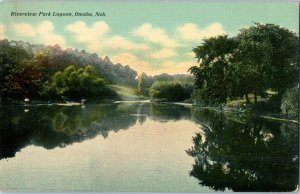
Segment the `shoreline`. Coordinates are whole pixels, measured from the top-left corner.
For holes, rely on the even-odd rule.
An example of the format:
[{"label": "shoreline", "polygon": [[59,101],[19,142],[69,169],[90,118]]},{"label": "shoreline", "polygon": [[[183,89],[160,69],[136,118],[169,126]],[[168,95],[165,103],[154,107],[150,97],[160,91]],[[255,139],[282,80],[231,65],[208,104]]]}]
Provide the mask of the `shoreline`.
[{"label": "shoreline", "polygon": [[[254,112],[251,112],[251,109],[245,110],[247,109],[236,110],[232,108],[218,108],[210,106],[205,106],[195,105],[191,103],[177,102],[158,101],[146,100],[108,100],[96,101],[92,100],[91,102],[87,102],[86,104],[88,104],[96,102],[97,104],[110,103],[156,103],[173,104],[182,106],[186,106],[194,108],[206,109],[218,112],[228,113],[239,114],[248,114],[250,113],[263,119],[284,122],[291,122],[299,124],[299,120],[290,119],[282,117],[267,115],[269,114],[258,114]],[[14,103],[0,103],[0,107],[3,106],[22,106],[26,107],[35,106],[76,106],[83,105],[85,104],[74,102],[53,102],[37,101],[33,101],[29,103],[20,102]]]}]

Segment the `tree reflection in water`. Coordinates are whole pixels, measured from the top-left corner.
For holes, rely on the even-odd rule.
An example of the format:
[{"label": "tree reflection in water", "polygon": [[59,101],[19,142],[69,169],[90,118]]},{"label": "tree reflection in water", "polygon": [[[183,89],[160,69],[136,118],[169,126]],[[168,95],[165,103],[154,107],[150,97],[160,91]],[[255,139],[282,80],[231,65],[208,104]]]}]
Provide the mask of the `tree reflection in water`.
[{"label": "tree reflection in water", "polygon": [[201,185],[209,186],[215,190],[225,190],[226,188],[235,191],[294,191],[298,182],[298,125],[293,123],[284,123],[272,122],[256,118],[231,118],[225,114],[207,111],[199,111],[195,114],[200,122],[204,133],[197,133],[193,138],[193,147],[186,151],[189,155],[195,158],[195,162],[190,175],[198,179]]},{"label": "tree reflection in water", "polygon": [[41,146],[48,149],[52,149],[56,147],[64,147],[75,142],[79,142],[96,137],[97,135],[101,135],[106,139],[110,131],[118,132],[120,130],[125,130],[137,123],[143,124],[148,117],[157,121],[177,120],[188,117],[191,113],[190,109],[178,105],[141,103],[113,103],[111,104],[89,104],[83,109],[79,106],[66,107],[64,106],[0,106],[0,159],[10,157],[14,157],[16,152],[29,145]]},{"label": "tree reflection in water", "polygon": [[118,103],[116,104],[87,104],[85,109],[80,107],[44,106],[30,106],[26,107],[14,106],[0,106],[0,159],[12,157],[21,149],[29,145],[41,146],[47,149],[58,147],[64,147],[75,142],[81,142],[100,135],[107,139],[110,131],[118,132],[120,130],[125,130],[137,123],[142,124],[148,119],[160,122],[175,121],[183,119],[194,121],[201,125],[202,130],[193,137],[193,147],[186,152],[195,159],[190,175],[199,179],[201,185],[209,186],[215,190],[223,190],[227,188],[236,191],[294,191],[298,182],[298,124],[274,122],[238,115],[220,113],[203,109],[193,109],[179,105],[158,103]]},{"label": "tree reflection in water", "polygon": [[121,129],[126,129],[135,123],[137,119],[128,114],[135,111],[135,107],[124,104],[125,105],[109,104],[104,104],[100,105],[96,105],[88,106],[84,109],[78,106],[73,107],[51,106],[37,106],[25,107],[31,111],[24,112],[24,107],[16,106],[15,107],[9,106],[0,107],[0,158],[14,157],[16,152],[28,145],[32,145],[41,146],[45,148],[50,149],[57,147],[64,147],[75,142],[79,142],[101,135],[105,138],[108,136],[109,131],[113,131],[117,132]]}]

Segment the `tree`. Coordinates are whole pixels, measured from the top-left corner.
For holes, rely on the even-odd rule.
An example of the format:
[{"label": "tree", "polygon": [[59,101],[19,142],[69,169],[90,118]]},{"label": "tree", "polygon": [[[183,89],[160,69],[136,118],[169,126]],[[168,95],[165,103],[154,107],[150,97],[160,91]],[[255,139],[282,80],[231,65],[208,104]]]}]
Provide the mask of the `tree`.
[{"label": "tree", "polygon": [[297,62],[298,38],[296,34],[285,28],[272,24],[257,24],[248,28],[241,29],[239,34],[231,39],[227,35],[204,39],[203,44],[197,47],[193,50],[199,63],[200,67],[191,67],[190,71],[195,77],[195,84],[199,91],[200,98],[206,99],[210,102],[225,103],[227,98],[235,98],[245,96],[248,103],[250,102],[248,95],[253,94],[254,98],[254,102],[257,102],[257,95],[265,96],[266,90],[270,89],[278,93],[278,96],[281,97],[287,88],[295,86],[298,81],[298,66]]},{"label": "tree", "polygon": [[211,102],[222,103],[226,102],[227,97],[230,97],[234,89],[234,71],[232,63],[235,50],[237,47],[237,42],[234,38],[230,38],[226,35],[222,36],[214,37],[208,39],[204,39],[203,44],[193,49],[195,53],[198,60],[200,67],[193,66],[189,70],[195,77],[195,85],[200,91],[200,98],[206,99]]},{"label": "tree", "polygon": [[281,110],[283,115],[287,117],[292,118],[297,120],[298,116],[299,106],[298,104],[299,100],[299,87],[296,87],[289,89],[284,93],[281,103]]},{"label": "tree", "polygon": [[246,95],[250,93],[254,93],[254,100],[257,101],[257,94],[261,94],[270,88],[275,91],[281,96],[287,88],[293,87],[297,81],[298,73],[297,57],[298,49],[298,38],[296,34],[285,28],[272,24],[262,24],[256,23],[255,25],[248,28],[241,29],[239,34],[236,36],[239,42],[237,51],[235,55],[236,59],[236,66],[237,72],[236,77],[238,77],[240,87]]},{"label": "tree", "polygon": [[116,94],[106,87],[103,79],[97,75],[95,68],[90,65],[77,69],[74,65],[70,65],[63,71],[59,71],[54,74],[49,81],[45,83],[43,88],[42,95],[50,97],[54,97],[59,98],[57,97],[63,96],[74,99],[89,98],[101,98],[115,95]]},{"label": "tree", "polygon": [[151,86],[150,91],[150,96],[156,98],[163,99],[169,101],[182,101],[190,97],[191,95],[191,93],[187,93],[188,89],[187,91],[181,84],[175,82],[157,81]]},{"label": "tree", "polygon": [[147,74],[143,72],[143,73],[138,76],[137,84],[137,88],[136,92],[138,95],[149,96],[149,92],[150,88],[152,85],[154,81],[154,78],[152,76],[148,76]]},{"label": "tree", "polygon": [[145,80],[147,76],[144,72],[142,74],[138,76],[138,79],[137,92],[138,95],[145,95],[147,93],[146,90],[145,84]]},{"label": "tree", "polygon": [[11,45],[7,40],[2,40],[0,43],[0,98],[4,100],[24,98],[25,97],[35,97],[38,95],[38,91],[41,84],[41,73],[39,67],[34,65],[32,62],[32,57],[27,51],[20,47],[15,45]]}]

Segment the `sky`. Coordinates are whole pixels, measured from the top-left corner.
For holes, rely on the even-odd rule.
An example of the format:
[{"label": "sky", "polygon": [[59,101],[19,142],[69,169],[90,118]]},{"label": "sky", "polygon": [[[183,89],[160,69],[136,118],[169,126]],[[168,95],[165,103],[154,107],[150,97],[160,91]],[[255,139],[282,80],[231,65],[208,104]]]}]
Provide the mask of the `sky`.
[{"label": "sky", "polygon": [[[22,0],[24,1],[0,1],[0,39],[6,38],[10,40],[22,40],[37,44],[53,45],[58,44],[63,48],[75,48],[97,54],[103,58],[107,55],[113,63],[127,64],[139,73],[145,72],[150,75],[165,73],[173,74],[180,73],[188,73],[189,67],[196,65],[197,61],[192,51],[196,46],[201,45],[203,39],[225,34],[232,36],[236,35],[240,29],[254,25],[254,22],[276,24],[298,33],[299,17],[299,10],[298,3],[294,1],[239,1],[235,0],[217,1],[176,0],[162,1],[112,0],[114,1],[105,0],[93,1],[89,0],[83,1],[76,0],[72,1],[68,0],[42,1]],[[26,13],[50,12],[51,16],[11,16],[11,12]],[[104,12],[105,16],[75,16],[75,12],[84,13],[89,12],[95,15],[96,12]],[[70,13],[74,16],[53,16],[53,12],[58,13]]]}]

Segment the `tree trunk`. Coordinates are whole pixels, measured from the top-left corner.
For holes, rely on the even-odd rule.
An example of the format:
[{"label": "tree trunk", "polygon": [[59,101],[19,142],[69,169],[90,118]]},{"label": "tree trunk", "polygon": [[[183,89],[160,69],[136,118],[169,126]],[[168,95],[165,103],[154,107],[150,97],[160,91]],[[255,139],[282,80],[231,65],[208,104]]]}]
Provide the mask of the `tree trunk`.
[{"label": "tree trunk", "polygon": [[248,94],[245,94],[246,102],[248,105],[250,102],[250,100]]},{"label": "tree trunk", "polygon": [[255,91],[253,92],[254,96],[254,103],[257,103],[257,96]]}]

